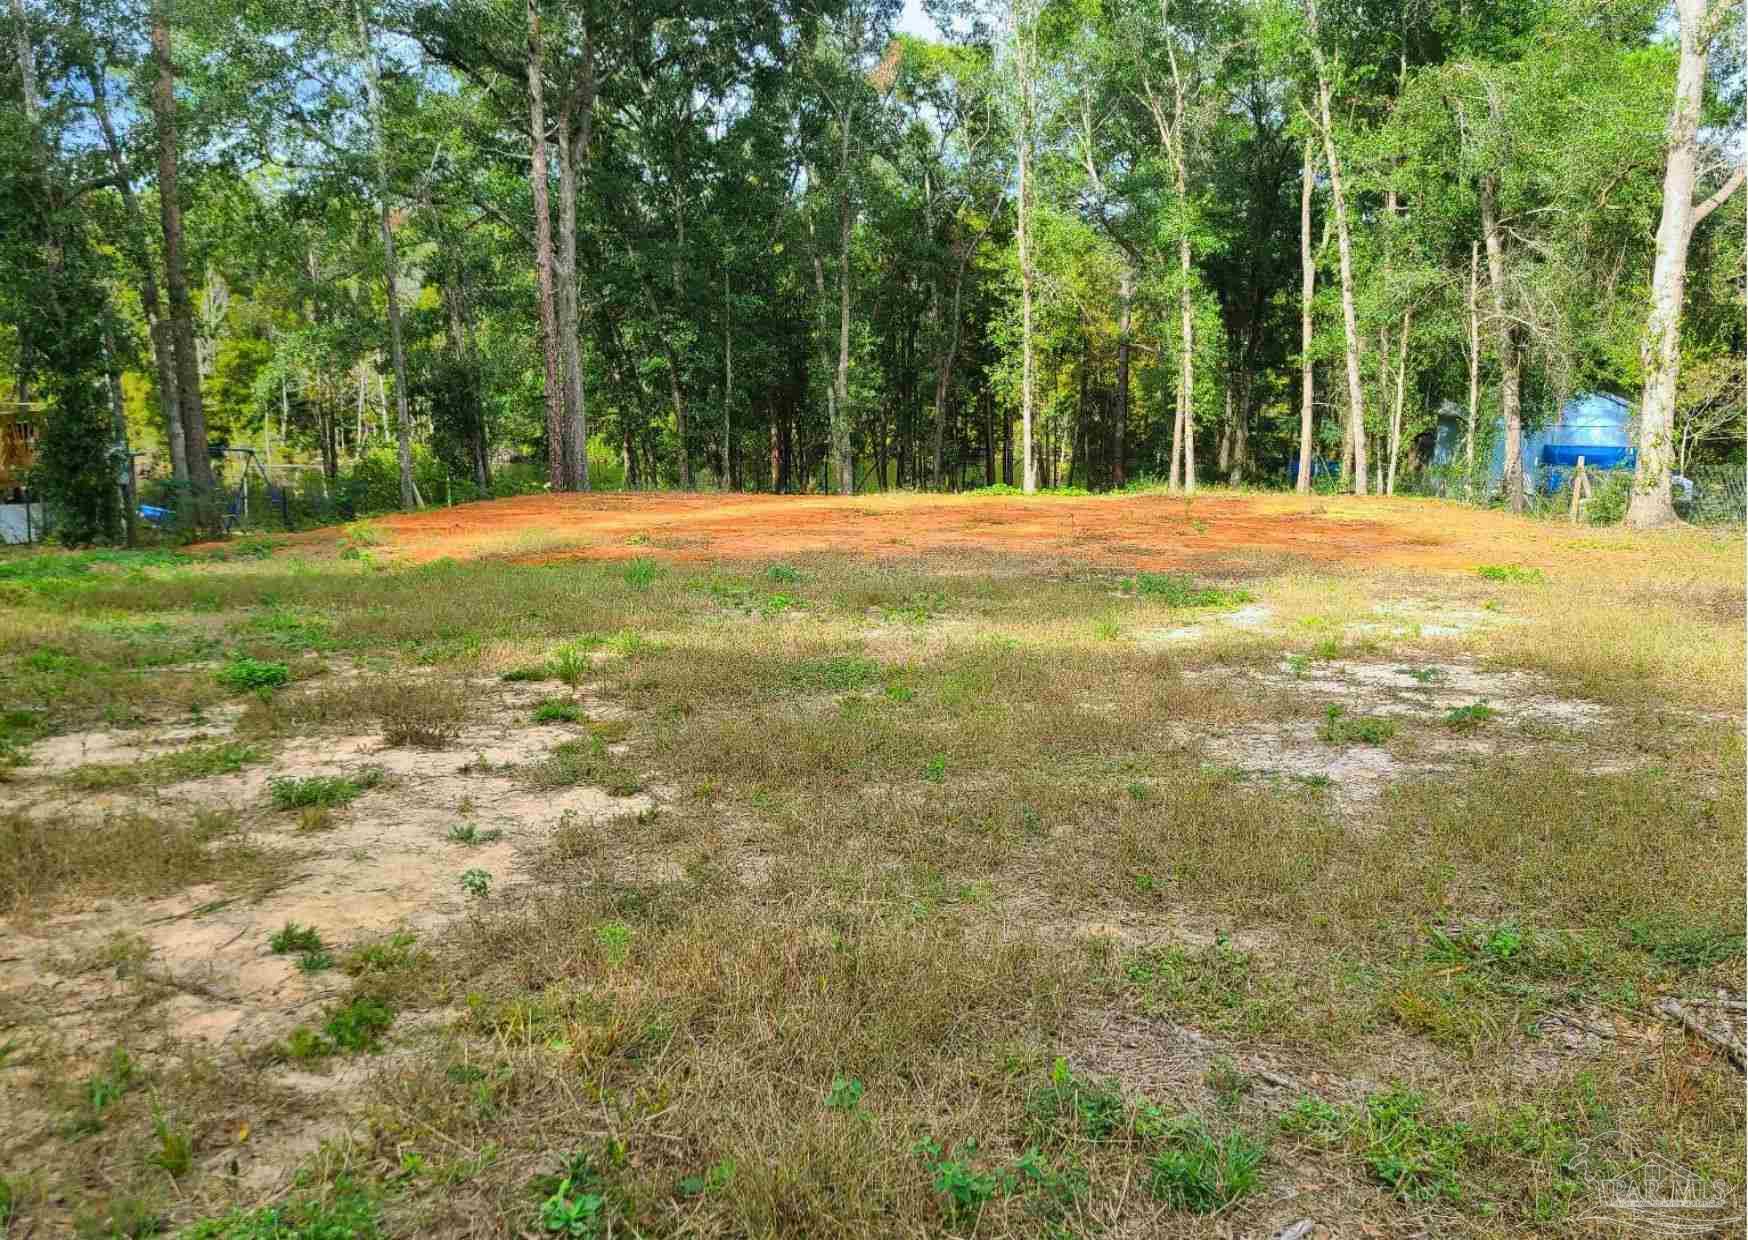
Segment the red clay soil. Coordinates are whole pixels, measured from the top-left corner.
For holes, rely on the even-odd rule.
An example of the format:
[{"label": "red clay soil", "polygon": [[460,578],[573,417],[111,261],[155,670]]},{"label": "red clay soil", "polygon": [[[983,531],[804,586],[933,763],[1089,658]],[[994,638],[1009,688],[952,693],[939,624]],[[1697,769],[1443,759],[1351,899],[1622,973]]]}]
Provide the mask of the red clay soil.
[{"label": "red clay soil", "polygon": [[[876,559],[986,559],[996,557],[1154,569],[1193,566],[1208,568],[1289,560],[1463,570],[1489,562],[1535,563],[1569,551],[1573,529],[1425,499],[1329,499],[1214,493],[1188,499],[1167,495],[1024,498],[902,494],[849,497],[648,493],[526,496],[372,519],[387,549],[403,562],[488,556],[521,562],[645,556],[688,561],[765,561],[818,553],[858,554]],[[335,542],[340,532],[326,529],[295,538],[306,547]]]}]

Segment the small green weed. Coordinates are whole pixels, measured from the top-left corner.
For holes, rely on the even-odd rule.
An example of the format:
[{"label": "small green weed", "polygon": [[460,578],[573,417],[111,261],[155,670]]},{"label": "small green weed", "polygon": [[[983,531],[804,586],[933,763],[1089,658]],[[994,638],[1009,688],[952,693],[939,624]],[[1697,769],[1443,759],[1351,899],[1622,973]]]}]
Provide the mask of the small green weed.
[{"label": "small green weed", "polygon": [[202,1221],[181,1233],[182,1240],[377,1240],[382,1235],[377,1204],[371,1196],[342,1175],[329,1193],[247,1211],[238,1208],[219,1218]]},{"label": "small green weed", "polygon": [[633,932],[630,926],[622,922],[615,921],[603,924],[596,929],[595,940],[608,964],[614,966],[622,965],[629,957]]},{"label": "small green weed", "polygon": [[1463,1125],[1438,1123],[1426,1118],[1424,1096],[1412,1091],[1392,1090],[1369,1096],[1350,1127],[1350,1138],[1356,1143],[1363,1161],[1376,1179],[1404,1201],[1427,1201],[1441,1198],[1454,1201],[1462,1196],[1457,1170],[1468,1140],[1468,1129]]},{"label": "small green weed", "polygon": [[1057,1057],[1053,1063],[1049,1084],[1033,1092],[1025,1101],[1034,1134],[1059,1140],[1076,1138],[1103,1143],[1118,1134],[1125,1125],[1126,1107],[1122,1096],[1113,1085],[1079,1076],[1072,1071],[1065,1057]]},{"label": "small green weed", "polygon": [[299,958],[297,966],[300,971],[306,974],[312,974],[325,971],[332,968],[336,962],[330,952],[323,950],[304,952]]},{"label": "small green weed", "polygon": [[865,1086],[859,1079],[835,1076],[825,1097],[825,1105],[828,1109],[849,1112],[857,1109],[865,1093]]},{"label": "small green weed", "polygon": [[154,1132],[157,1144],[149,1160],[174,1178],[179,1178],[187,1173],[192,1165],[193,1143],[192,1135],[187,1128],[174,1124],[163,1112],[154,1114]]},{"label": "small green weed", "polygon": [[883,671],[882,666],[875,660],[860,656],[845,654],[805,660],[797,663],[790,669],[789,680],[799,688],[840,692],[861,689],[879,682]]},{"label": "small green weed", "polygon": [[950,1219],[961,1224],[974,1222],[986,1204],[997,1196],[1003,1185],[995,1173],[977,1170],[971,1160],[976,1154],[976,1142],[966,1142],[946,1156],[939,1143],[924,1137],[913,1149],[931,1173],[934,1191],[943,1197],[946,1211]]},{"label": "small green weed", "polygon": [[471,823],[459,823],[451,826],[446,835],[449,842],[466,846],[475,846],[495,842],[502,837],[502,831],[498,829],[481,830]]},{"label": "small green weed", "polygon": [[533,721],[537,723],[551,723],[555,722],[572,723],[577,722],[582,715],[581,709],[573,702],[557,699],[547,699],[536,705],[532,715]]},{"label": "small green weed", "polygon": [[571,1237],[595,1237],[601,1235],[606,1221],[606,1198],[599,1193],[584,1191],[569,1178],[565,1178],[541,1204],[538,1217],[541,1230],[546,1233]]},{"label": "small green weed", "polygon": [[1481,578],[1492,582],[1512,584],[1541,584],[1545,582],[1545,575],[1540,569],[1516,565],[1481,565],[1476,570]]},{"label": "small green weed", "polygon": [[479,868],[471,868],[463,872],[460,878],[460,884],[467,893],[478,898],[483,898],[489,893],[492,877],[489,872]]},{"label": "small green weed", "polygon": [[789,584],[800,584],[804,579],[804,575],[797,569],[788,565],[779,563],[770,565],[766,571],[766,575],[771,581]]},{"label": "small green weed", "polygon": [[1444,720],[1446,726],[1456,731],[1474,731],[1483,723],[1495,717],[1497,712],[1485,702],[1476,702],[1464,706],[1453,708],[1446,713]]},{"label": "small green weed", "polygon": [[1237,607],[1253,601],[1253,596],[1244,589],[1206,586],[1183,574],[1143,572],[1123,581],[1122,588],[1128,593],[1160,602],[1171,608]]},{"label": "small green weed", "polygon": [[276,954],[285,954],[321,951],[325,944],[316,928],[303,926],[293,921],[289,921],[269,938],[269,949]]},{"label": "small green weed", "polygon": [[1200,1118],[1193,1115],[1168,1126],[1167,1149],[1150,1160],[1150,1188],[1154,1196],[1173,1208],[1201,1214],[1214,1213],[1254,1191],[1260,1180],[1259,1170],[1267,1149],[1262,1143],[1238,1129],[1230,1130],[1224,1138],[1214,1138]]},{"label": "small green weed", "polygon": [[1355,744],[1381,745],[1393,737],[1396,729],[1394,721],[1379,716],[1349,715],[1344,707],[1332,704],[1326,708],[1325,719],[1318,729],[1317,736],[1327,743],[1340,745]]},{"label": "small green weed", "polygon": [[924,764],[923,777],[926,781],[939,784],[944,781],[947,768],[946,756],[942,754],[935,754]]},{"label": "small green weed", "polygon": [[409,931],[399,931],[377,942],[356,946],[346,953],[341,968],[350,975],[358,976],[370,973],[387,973],[409,967],[418,955],[416,947],[417,936]]},{"label": "small green weed", "polygon": [[323,1032],[337,1051],[363,1052],[376,1049],[384,1032],[390,1027],[394,1018],[393,1012],[380,1000],[361,996],[335,1011],[323,1027]]},{"label": "small green weed", "polygon": [[537,682],[553,678],[553,672],[547,665],[535,664],[514,667],[501,674],[500,678],[502,682],[511,683]]},{"label": "small green weed", "polygon": [[288,684],[291,678],[289,666],[281,662],[261,660],[240,656],[234,658],[216,673],[216,678],[221,686],[236,692],[255,690],[268,690]]},{"label": "small green weed", "polygon": [[664,571],[662,567],[654,561],[646,558],[637,558],[628,562],[623,573],[624,580],[630,588],[638,590],[646,589],[658,579]]},{"label": "small green weed", "polygon": [[269,781],[269,792],[274,808],[283,811],[313,806],[330,807],[345,805],[369,789],[376,787],[383,780],[382,772],[375,768],[366,768],[350,776],[275,777]]}]

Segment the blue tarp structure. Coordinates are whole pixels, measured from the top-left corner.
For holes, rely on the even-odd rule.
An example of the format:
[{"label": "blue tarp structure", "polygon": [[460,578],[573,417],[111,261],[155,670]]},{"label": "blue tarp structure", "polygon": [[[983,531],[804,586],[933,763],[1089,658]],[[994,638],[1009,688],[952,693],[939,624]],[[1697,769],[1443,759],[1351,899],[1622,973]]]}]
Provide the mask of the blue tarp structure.
[{"label": "blue tarp structure", "polygon": [[[1533,430],[1526,428],[1522,436],[1522,464],[1525,476],[1550,495],[1558,491],[1581,456],[1592,470],[1631,469],[1637,464],[1632,432],[1633,409],[1625,400],[1610,393],[1579,394],[1566,401],[1556,422]],[[1444,412],[1439,417],[1433,460],[1434,465],[1454,465],[1461,461],[1466,422],[1462,413]],[[1494,486],[1503,480],[1505,457],[1504,425],[1502,417],[1494,422],[1488,480]]]}]

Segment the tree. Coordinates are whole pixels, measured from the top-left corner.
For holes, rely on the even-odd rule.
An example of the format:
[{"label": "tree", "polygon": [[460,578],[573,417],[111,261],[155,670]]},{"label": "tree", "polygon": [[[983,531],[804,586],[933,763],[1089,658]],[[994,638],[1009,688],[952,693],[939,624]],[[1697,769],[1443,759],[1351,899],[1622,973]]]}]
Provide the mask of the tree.
[{"label": "tree", "polygon": [[1708,50],[1730,5],[1718,0],[1708,9],[1706,0],[1677,0],[1680,46],[1675,95],[1669,116],[1661,214],[1656,240],[1656,255],[1650,290],[1650,306],[1640,348],[1644,381],[1639,413],[1638,451],[1633,492],[1625,519],[1634,528],[1652,528],[1677,522],[1671,496],[1671,476],[1676,450],[1674,419],[1681,364],[1680,334],[1689,249],[1695,227],[1740,189],[1745,171],[1739,164],[1713,194],[1696,205],[1694,199],[1702,151],[1700,129]]}]

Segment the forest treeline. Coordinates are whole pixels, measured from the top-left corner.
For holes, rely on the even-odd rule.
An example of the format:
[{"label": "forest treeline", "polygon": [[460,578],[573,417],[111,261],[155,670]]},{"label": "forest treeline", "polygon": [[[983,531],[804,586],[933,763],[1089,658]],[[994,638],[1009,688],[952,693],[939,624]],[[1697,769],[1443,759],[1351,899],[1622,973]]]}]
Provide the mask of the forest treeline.
[{"label": "forest treeline", "polygon": [[214,448],[250,446],[280,481],[301,469],[323,483],[384,459],[401,505],[421,504],[420,471],[483,495],[506,470],[565,491],[599,486],[798,490],[1250,483],[1308,486],[1320,461],[1360,494],[1424,475],[1436,420],[1457,418],[1465,472],[1506,436],[1502,502],[1523,504],[1517,440],[1577,392],[1614,391],[1638,409],[1632,523],[1673,521],[1670,477],[1707,458],[1741,461],[1744,344],[1743,5],[1722,0],[1136,0],[932,0],[927,24],[881,0],[9,0],[0,143],[0,361],[12,416],[35,434],[34,481],[75,541],[117,536],[126,504],[115,484],[120,453],[148,452],[197,524],[218,521]]}]

